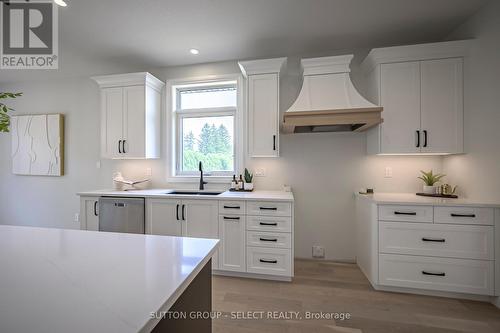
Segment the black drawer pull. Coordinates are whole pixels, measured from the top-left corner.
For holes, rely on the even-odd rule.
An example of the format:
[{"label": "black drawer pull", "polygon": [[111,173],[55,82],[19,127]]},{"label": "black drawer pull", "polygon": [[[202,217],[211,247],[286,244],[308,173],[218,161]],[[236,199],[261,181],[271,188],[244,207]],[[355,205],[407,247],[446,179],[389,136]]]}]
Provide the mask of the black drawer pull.
[{"label": "black drawer pull", "polygon": [[277,264],[277,262],[279,261],[275,260],[259,259],[260,262],[263,263]]},{"label": "black drawer pull", "polygon": [[277,207],[259,207],[261,211],[262,210],[266,210],[277,211]]},{"label": "black drawer pull", "polygon": [[423,276],[424,275],[439,276],[444,277],[446,274],[444,272],[438,273],[429,272],[425,271],[422,271]]},{"label": "black drawer pull", "polygon": [[226,209],[241,209],[240,206],[225,206],[224,204],[223,208]]},{"label": "black drawer pull", "polygon": [[459,214],[451,213],[451,215],[450,213],[451,217],[461,217],[474,218],[477,216],[474,214]]},{"label": "black drawer pull", "polygon": [[177,204],[176,209],[176,217],[177,221],[181,220],[179,218],[179,204]]},{"label": "black drawer pull", "polygon": [[260,241],[267,242],[276,242],[279,240],[275,238],[276,239],[261,238],[260,239],[259,237]]},{"label": "black drawer pull", "polygon": [[397,215],[406,215],[415,216],[418,214],[415,212],[403,212],[395,211],[394,214]]},{"label": "black drawer pull", "polygon": [[260,225],[263,226],[276,226],[279,224],[275,223],[270,223],[260,222]]},{"label": "black drawer pull", "polygon": [[240,220],[240,217],[228,217],[224,216],[223,219],[226,220]]},{"label": "black drawer pull", "polygon": [[437,242],[444,243],[445,241],[445,239],[428,238],[425,237],[421,239],[423,240],[421,241],[428,242]]},{"label": "black drawer pull", "polygon": [[98,207],[98,201],[95,201],[94,204],[94,215],[97,216],[98,216],[97,205]]},{"label": "black drawer pull", "polygon": [[118,151],[121,155],[122,152],[121,147],[122,140],[119,140],[118,143]]}]

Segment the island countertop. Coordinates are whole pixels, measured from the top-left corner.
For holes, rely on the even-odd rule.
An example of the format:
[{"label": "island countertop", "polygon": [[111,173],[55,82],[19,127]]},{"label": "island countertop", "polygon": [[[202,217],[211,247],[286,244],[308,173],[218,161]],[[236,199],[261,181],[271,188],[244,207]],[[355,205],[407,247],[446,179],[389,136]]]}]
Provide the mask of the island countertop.
[{"label": "island countertop", "polygon": [[2,272],[0,276],[0,332],[48,332],[52,333],[65,332],[150,332],[159,320],[151,317],[152,312],[167,311],[209,261],[216,249],[219,240],[131,234],[10,226],[0,224],[0,265]]}]

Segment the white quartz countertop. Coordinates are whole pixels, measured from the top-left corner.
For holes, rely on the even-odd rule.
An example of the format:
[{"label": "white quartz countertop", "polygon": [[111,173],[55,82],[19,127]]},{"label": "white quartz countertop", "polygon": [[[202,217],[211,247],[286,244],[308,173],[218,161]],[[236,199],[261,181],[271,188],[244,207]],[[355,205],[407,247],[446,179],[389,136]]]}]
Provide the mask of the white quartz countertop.
[{"label": "white quartz countertop", "polygon": [[168,310],[210,259],[217,247],[218,240],[130,234],[10,226],[0,225],[0,332],[18,333],[35,332],[39,333],[80,332],[148,332],[158,323],[150,317],[151,312]]},{"label": "white quartz countertop", "polygon": [[[256,190],[252,192],[234,192],[226,191],[218,195],[199,195],[167,194],[170,192],[175,190],[172,189],[152,189],[148,190],[117,191],[109,190],[100,190],[76,193],[80,196],[107,196],[130,197],[168,198],[195,199],[239,200],[270,201],[294,201],[293,193],[282,191],[258,191]],[[212,192],[212,190],[207,190],[207,192]]]},{"label": "white quartz countertop", "polygon": [[378,204],[400,204],[423,205],[448,206],[465,206],[488,207],[500,207],[500,202],[496,202],[463,198],[454,199],[448,198],[441,198],[418,196],[411,193],[377,193],[373,194],[356,194],[357,197],[362,199],[371,201]]}]

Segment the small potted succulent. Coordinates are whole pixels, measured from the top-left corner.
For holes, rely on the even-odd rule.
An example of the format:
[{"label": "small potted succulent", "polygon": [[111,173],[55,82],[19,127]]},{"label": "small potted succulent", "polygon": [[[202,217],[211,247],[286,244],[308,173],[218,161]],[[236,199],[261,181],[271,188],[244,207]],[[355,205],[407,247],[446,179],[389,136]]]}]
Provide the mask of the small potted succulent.
[{"label": "small potted succulent", "polygon": [[244,176],[245,182],[244,186],[244,190],[248,191],[252,191],[254,189],[253,178],[253,174],[250,173],[246,167],[245,169]]},{"label": "small potted succulent", "polygon": [[[0,132],[4,132],[5,133],[9,132],[10,121],[10,117],[8,113],[9,111],[13,111],[13,109],[6,106],[4,103],[0,102]],[[16,93],[0,92],[0,100],[5,99],[9,99],[9,98],[13,99],[21,96],[23,94],[21,93]]]},{"label": "small potted succulent", "polygon": [[437,192],[437,188],[436,183],[440,181],[446,175],[442,174],[433,174],[433,170],[431,170],[428,172],[421,171],[422,175],[417,178],[421,179],[424,183],[423,189],[423,193],[428,194],[436,194]]}]

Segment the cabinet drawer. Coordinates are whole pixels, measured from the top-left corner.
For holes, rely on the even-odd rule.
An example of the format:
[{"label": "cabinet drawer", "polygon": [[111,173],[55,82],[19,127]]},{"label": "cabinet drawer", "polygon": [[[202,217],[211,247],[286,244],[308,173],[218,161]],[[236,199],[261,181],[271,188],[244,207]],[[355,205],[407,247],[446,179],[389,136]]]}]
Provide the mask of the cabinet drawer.
[{"label": "cabinet drawer", "polygon": [[247,230],[263,231],[282,232],[291,232],[291,217],[282,217],[260,216],[247,216]]},{"label": "cabinet drawer", "polygon": [[435,223],[452,224],[469,224],[490,225],[494,224],[494,208],[463,207],[446,207],[435,207],[434,212],[435,217],[434,220]]},{"label": "cabinet drawer", "polygon": [[493,261],[489,261],[443,258],[384,254],[380,254],[379,259],[379,279],[381,285],[390,286],[443,291],[475,294],[482,295],[493,295],[494,273],[494,265]]},{"label": "cabinet drawer", "polygon": [[219,204],[219,214],[231,214],[244,215],[245,213],[245,202],[243,201],[220,201]]},{"label": "cabinet drawer", "polygon": [[291,233],[275,233],[269,232],[247,231],[247,246],[261,247],[278,248],[282,248],[291,249]]},{"label": "cabinet drawer", "polygon": [[265,274],[285,276],[291,276],[291,250],[287,249],[276,249],[256,247],[247,247],[247,272],[250,273]]},{"label": "cabinet drawer", "polygon": [[292,208],[291,203],[287,202],[257,202],[247,201],[247,214],[252,215],[280,216],[291,216]]},{"label": "cabinet drawer", "polygon": [[449,225],[397,222],[379,222],[379,249],[380,253],[386,253],[416,255],[473,259],[494,260],[494,231],[492,226]]},{"label": "cabinet drawer", "polygon": [[416,206],[406,205],[380,205],[379,208],[379,220],[386,221],[416,222],[433,223],[433,206],[422,206],[414,205]]}]

